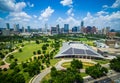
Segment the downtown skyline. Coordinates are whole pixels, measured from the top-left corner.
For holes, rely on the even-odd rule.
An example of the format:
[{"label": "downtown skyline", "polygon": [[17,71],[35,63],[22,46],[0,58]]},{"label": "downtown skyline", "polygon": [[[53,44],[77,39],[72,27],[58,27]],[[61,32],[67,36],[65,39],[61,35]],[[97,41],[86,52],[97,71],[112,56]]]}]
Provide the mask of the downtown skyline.
[{"label": "downtown skyline", "polygon": [[119,30],[120,26],[120,0],[36,0],[38,1],[30,0],[0,0],[0,28],[4,28],[6,27],[6,23],[10,23],[10,27],[13,27],[13,24],[18,24],[22,25],[19,27],[26,26],[31,26],[31,28],[44,28],[45,24],[48,24],[48,27],[55,26],[57,25],[55,24],[60,24],[61,27],[65,26],[63,25],[65,24],[69,24],[71,29],[74,26],[80,26],[81,21],[84,21],[84,25],[87,26],[95,26],[100,29],[105,27],[109,27],[112,29],[114,29]]}]

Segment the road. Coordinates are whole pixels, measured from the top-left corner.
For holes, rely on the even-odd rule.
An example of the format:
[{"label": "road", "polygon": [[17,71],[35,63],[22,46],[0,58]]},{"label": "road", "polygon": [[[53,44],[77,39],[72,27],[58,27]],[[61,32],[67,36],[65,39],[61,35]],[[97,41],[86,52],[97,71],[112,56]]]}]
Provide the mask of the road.
[{"label": "road", "polygon": [[[40,83],[40,82],[44,77],[45,76],[49,73],[50,73],[50,68],[48,68],[46,69],[35,77],[32,82],[33,83]],[[67,69],[61,66],[61,65],[66,62],[70,62],[74,59],[63,59],[60,61],[56,64],[55,63],[55,68],[58,70],[62,70]],[[82,60],[85,62],[87,60]],[[86,71],[82,69],[81,71]],[[92,61],[91,60],[91,62],[92,62]]]},{"label": "road", "polygon": [[50,73],[51,66],[50,68],[49,66],[49,68],[47,68],[39,74],[33,79],[32,83],[40,83],[40,82],[43,78],[45,76],[49,73]]},{"label": "road", "polygon": [[[45,76],[49,73],[50,73],[50,71],[51,67],[50,67],[46,69],[39,74],[33,79],[32,83],[40,83],[40,82],[44,77]],[[71,59],[69,60],[62,60],[58,62],[55,66],[56,69],[59,70],[65,69],[65,68],[61,66],[64,62],[69,62],[73,60]]]},{"label": "road", "polygon": [[[33,83],[40,83],[41,81],[44,77],[45,76],[49,73],[50,73],[50,71],[51,67],[50,67],[46,69],[35,77],[32,82]],[[62,59],[62,60],[57,63],[56,62],[55,68],[58,70],[62,70],[67,68],[62,67],[61,65],[66,62],[70,62],[74,59]],[[86,83],[92,83],[97,80],[95,79],[94,79],[89,76],[83,78],[85,79],[84,82]],[[102,82],[106,80],[108,81],[110,80],[105,77],[98,79],[100,80],[101,79]],[[87,62],[96,63],[94,62],[90,60],[91,61],[87,60],[89,61],[85,60],[80,60],[84,62],[86,61]],[[101,65],[105,67],[109,67],[109,64],[103,64],[105,65]],[[109,77],[113,76],[118,74],[110,74],[109,76],[111,76]],[[83,69],[79,71],[84,72],[85,72],[85,69]],[[88,82],[88,81],[89,81],[90,82]]]}]

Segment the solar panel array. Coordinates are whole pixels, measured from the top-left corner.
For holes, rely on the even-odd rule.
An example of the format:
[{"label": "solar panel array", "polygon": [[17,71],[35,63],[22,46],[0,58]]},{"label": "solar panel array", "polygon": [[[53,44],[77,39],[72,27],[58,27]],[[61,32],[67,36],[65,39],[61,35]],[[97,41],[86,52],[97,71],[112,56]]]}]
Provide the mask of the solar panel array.
[{"label": "solar panel array", "polygon": [[89,55],[97,55],[97,54],[90,50],[86,50],[86,53]]},{"label": "solar panel array", "polygon": [[73,48],[69,48],[68,50],[62,53],[63,54],[73,54],[72,49]]},{"label": "solar panel array", "polygon": [[62,54],[78,54],[87,55],[85,54],[90,55],[97,55],[97,54],[90,50],[86,50],[73,48],[69,48],[69,49],[63,52]]},{"label": "solar panel array", "polygon": [[74,48],[74,54],[85,54],[85,51],[82,49],[78,49]]},{"label": "solar panel array", "polygon": [[[92,50],[92,48],[88,46],[83,44],[78,45],[76,45],[80,43],[73,43],[69,42],[71,43],[64,43],[63,48],[62,46],[62,50],[60,50],[59,54],[55,57],[61,57],[65,56],[66,57],[71,56],[71,57],[76,55],[79,56],[79,55],[83,56],[87,56],[98,57],[103,58],[101,55],[96,52],[97,51]],[[77,44],[75,45],[70,45],[72,44]]]}]

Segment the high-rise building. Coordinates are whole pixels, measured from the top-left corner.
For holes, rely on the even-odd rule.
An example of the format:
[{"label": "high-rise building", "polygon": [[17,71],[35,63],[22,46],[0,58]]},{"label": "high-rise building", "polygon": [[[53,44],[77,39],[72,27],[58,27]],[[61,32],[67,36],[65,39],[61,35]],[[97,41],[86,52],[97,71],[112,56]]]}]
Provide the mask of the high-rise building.
[{"label": "high-rise building", "polygon": [[81,21],[81,27],[84,27],[84,21]]},{"label": "high-rise building", "polygon": [[28,32],[32,31],[30,30],[30,26],[27,26],[27,32]]},{"label": "high-rise building", "polygon": [[47,34],[47,29],[48,27],[46,23],[45,26],[43,30],[43,33],[46,34]]},{"label": "high-rise building", "polygon": [[18,31],[19,33],[19,24],[14,24],[14,31]]},{"label": "high-rise building", "polygon": [[42,32],[42,28],[39,28],[39,32]]},{"label": "high-rise building", "polygon": [[81,27],[80,31],[81,33],[85,33],[84,21],[81,21],[81,24],[80,29]]},{"label": "high-rise building", "polygon": [[106,27],[106,33],[110,32],[110,27]]},{"label": "high-rise building", "polygon": [[72,28],[72,32],[79,32],[79,27],[75,26]]},{"label": "high-rise building", "polygon": [[69,33],[69,24],[64,24],[64,33]]},{"label": "high-rise building", "polygon": [[107,27],[102,29],[102,34],[106,35],[106,34],[110,32],[110,27]]},{"label": "high-rise building", "polygon": [[57,25],[56,26],[58,30],[57,29],[59,35],[60,33],[60,28],[59,24]]},{"label": "high-rise building", "polygon": [[10,30],[8,29],[6,30],[2,30],[2,35],[5,36],[10,36]]},{"label": "high-rise building", "polygon": [[51,27],[51,34],[56,35],[54,34],[58,34],[58,28],[56,27]]},{"label": "high-rise building", "polygon": [[10,29],[10,25],[11,24],[7,23],[6,24],[7,29]]},{"label": "high-rise building", "polygon": [[96,34],[97,32],[97,28],[94,26],[93,25],[91,32],[92,34]]},{"label": "high-rise building", "polygon": [[23,33],[26,32],[24,27],[22,25],[22,31]]},{"label": "high-rise building", "polygon": [[87,26],[86,29],[86,33],[88,33],[88,34],[92,32],[92,27],[91,26]]}]

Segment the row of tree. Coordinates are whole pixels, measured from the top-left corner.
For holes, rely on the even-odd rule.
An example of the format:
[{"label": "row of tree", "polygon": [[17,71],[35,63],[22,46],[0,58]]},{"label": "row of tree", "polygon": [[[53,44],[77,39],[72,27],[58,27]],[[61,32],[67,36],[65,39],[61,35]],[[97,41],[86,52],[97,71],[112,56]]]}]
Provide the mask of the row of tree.
[{"label": "row of tree", "polygon": [[116,70],[114,71],[120,72],[120,57],[116,57],[118,58],[113,59],[110,61],[110,65],[111,69]]},{"label": "row of tree", "polygon": [[103,68],[100,64],[96,64],[93,66],[89,66],[91,67],[86,68],[86,73],[90,75],[91,77],[95,78],[99,78],[106,75],[108,73],[108,69],[104,67]]},{"label": "row of tree", "polygon": [[51,79],[43,81],[43,83],[83,83],[83,78],[81,77],[79,69],[81,69],[83,66],[81,61],[73,59],[73,62],[72,60],[70,68],[67,68],[67,70],[63,70],[57,71],[55,67],[52,67],[51,70],[51,74],[50,72]]}]

